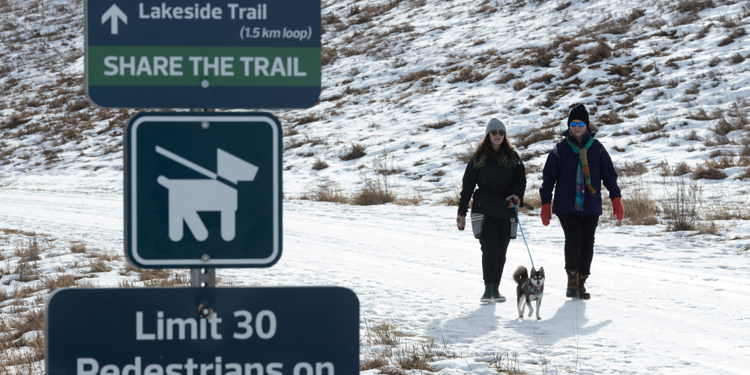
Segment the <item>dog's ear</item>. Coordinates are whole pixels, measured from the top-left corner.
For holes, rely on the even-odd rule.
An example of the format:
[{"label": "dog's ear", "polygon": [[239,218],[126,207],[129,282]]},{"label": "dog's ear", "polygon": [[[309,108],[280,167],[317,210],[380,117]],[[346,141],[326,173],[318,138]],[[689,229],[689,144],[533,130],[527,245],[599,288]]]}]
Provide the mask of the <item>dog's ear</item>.
[{"label": "dog's ear", "polygon": [[541,268],[540,266],[539,272],[543,274],[544,274],[544,270],[543,265]]},{"label": "dog's ear", "polygon": [[531,274],[537,273],[536,272],[536,271],[535,267],[532,267],[530,275]]}]

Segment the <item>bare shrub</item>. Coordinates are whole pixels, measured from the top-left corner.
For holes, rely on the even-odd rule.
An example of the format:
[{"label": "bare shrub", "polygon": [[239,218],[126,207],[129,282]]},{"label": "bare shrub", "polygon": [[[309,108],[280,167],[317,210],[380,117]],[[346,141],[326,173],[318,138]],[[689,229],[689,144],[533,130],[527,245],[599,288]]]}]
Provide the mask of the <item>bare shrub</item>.
[{"label": "bare shrub", "polygon": [[405,83],[417,81],[428,77],[433,78],[429,80],[435,79],[432,77],[438,73],[430,69],[425,69],[417,72],[412,72],[400,78],[399,83]]},{"label": "bare shrub", "polygon": [[696,168],[693,174],[693,179],[696,180],[700,179],[719,180],[724,180],[727,176],[723,171],[719,170],[715,164],[707,162],[697,167]]},{"label": "bare shrub", "polygon": [[558,2],[555,8],[556,11],[559,12],[569,7],[572,3],[571,1],[562,1]]},{"label": "bare shrub", "polygon": [[532,144],[543,141],[547,140],[551,140],[557,138],[559,134],[554,128],[550,128],[546,129],[533,129],[527,132],[517,134],[515,144],[518,147],[526,147]]},{"label": "bare shrub", "polygon": [[519,77],[511,72],[501,75],[495,82],[495,83],[500,84],[505,84],[514,79],[518,78]]},{"label": "bare shrub", "polygon": [[683,177],[664,179],[665,198],[663,202],[665,213],[669,221],[668,229],[672,231],[695,230],[695,224],[698,219],[698,209],[701,203],[702,197],[702,187],[695,181],[689,181]]},{"label": "bare shrub", "polygon": [[457,122],[452,120],[446,119],[442,119],[444,120],[441,120],[436,123],[430,124],[426,124],[425,127],[431,129],[441,129],[448,126],[454,125]]},{"label": "bare shrub", "polygon": [[136,269],[139,274],[139,280],[143,282],[152,280],[157,279],[166,279],[170,277],[170,271],[165,269]]},{"label": "bare shrub", "polygon": [[544,75],[537,77],[534,78],[529,81],[532,83],[542,83],[550,84],[555,76],[552,74],[544,74]]},{"label": "bare shrub", "polygon": [[746,30],[742,27],[738,27],[730,34],[719,42],[718,45],[720,47],[733,43],[735,40],[743,36],[747,35],[747,34]]},{"label": "bare shrub", "polygon": [[659,223],[656,217],[658,213],[657,205],[650,190],[645,185],[641,177],[635,179],[628,189],[623,189],[622,203],[625,208],[626,218],[636,225],[654,225]]},{"label": "bare shrub", "polygon": [[344,161],[348,161],[358,159],[366,155],[364,151],[366,147],[360,144],[352,144],[349,151],[345,154],[341,156],[340,155],[340,160]]},{"label": "bare shrub", "polygon": [[631,162],[625,162],[622,167],[616,166],[616,169],[618,176],[636,176],[644,174],[649,171],[648,170],[645,165],[641,162],[637,161]]},{"label": "bare shrub", "polygon": [[375,156],[373,160],[373,168],[375,172],[383,176],[387,176],[403,172],[405,171],[395,165],[395,157],[386,149],[384,149],[383,152]]},{"label": "bare shrub", "polygon": [[680,0],[673,9],[685,13],[696,13],[708,8],[714,8],[715,6],[713,0]]},{"label": "bare shrub", "polygon": [[586,62],[592,64],[603,61],[611,57],[612,51],[610,47],[605,42],[600,41],[596,47],[592,48],[587,51],[587,55]]},{"label": "bare shrub", "polygon": [[641,133],[646,134],[655,132],[660,131],[664,128],[665,124],[661,122],[658,116],[654,112],[649,118],[646,124],[642,127],[638,128]]},{"label": "bare shrub", "polygon": [[97,260],[92,260],[89,264],[91,274],[92,273],[97,273],[108,272],[112,270],[112,268],[108,265],[101,259],[95,259]]},{"label": "bare shrub", "polygon": [[453,84],[461,82],[475,83],[484,80],[490,73],[483,73],[475,71],[473,67],[466,67],[461,70],[458,75],[448,80],[449,83]]},{"label": "bare shrub", "polygon": [[316,158],[316,160],[312,167],[313,170],[320,170],[328,168],[329,166],[327,163],[319,158]]},{"label": "bare shrub", "polygon": [[74,253],[86,253],[86,245],[82,243],[71,243],[70,251]]},{"label": "bare shrub", "polygon": [[518,80],[514,83],[513,88],[515,91],[519,91],[523,89],[527,86],[525,82],[521,80]]},{"label": "bare shrub", "polygon": [[548,47],[535,47],[532,52],[532,57],[530,61],[531,65],[542,67],[549,67],[551,63],[554,56]]},{"label": "bare shrub", "polygon": [[396,202],[396,197],[395,193],[389,185],[388,176],[380,175],[376,176],[375,179],[368,178],[364,173],[360,173],[360,178],[364,186],[352,199],[352,203],[356,205],[376,205]]},{"label": "bare shrub", "polygon": [[42,278],[42,285],[50,292],[60,288],[72,287],[75,286],[75,281],[81,278],[80,276],[78,277],[71,275],[67,274],[65,275],[61,275],[57,277],[48,277]]},{"label": "bare shrub", "polygon": [[692,172],[692,170],[689,165],[685,162],[679,162],[674,168],[672,172],[672,176],[676,176],[677,177],[682,176],[688,174]]},{"label": "bare shrub", "polygon": [[731,60],[732,64],[737,64],[741,63],[745,61],[745,57],[743,56],[738,52],[730,57],[730,62]]},{"label": "bare shrub", "polygon": [[326,179],[322,179],[308,186],[301,198],[304,199],[308,199],[314,201],[343,203],[342,204],[348,203],[349,199],[343,192],[343,190],[339,184],[333,181]]},{"label": "bare shrub", "polygon": [[612,125],[624,122],[624,120],[618,116],[616,112],[614,110],[610,110],[607,114],[602,115],[600,118],[600,122],[607,125]]}]

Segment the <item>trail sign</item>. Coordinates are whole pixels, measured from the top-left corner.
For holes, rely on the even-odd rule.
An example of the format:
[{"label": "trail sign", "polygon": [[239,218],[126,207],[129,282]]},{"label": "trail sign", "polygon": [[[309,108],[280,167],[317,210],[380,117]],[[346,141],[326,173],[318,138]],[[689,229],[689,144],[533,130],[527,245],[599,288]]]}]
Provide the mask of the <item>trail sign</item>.
[{"label": "trail sign", "polygon": [[235,0],[213,0],[209,2],[189,2],[174,0],[87,0],[85,4],[85,75],[87,96],[93,103],[106,107],[174,108],[304,108],[312,106],[317,100],[321,89],[321,29],[320,0],[303,1],[295,0],[255,0],[239,2]]},{"label": "trail sign", "polygon": [[359,373],[359,301],[351,290],[338,287],[277,287],[273,288],[172,288],[58,289],[48,299],[45,312],[46,354],[46,373],[54,375],[161,374],[216,374],[229,375],[262,374],[275,375],[286,374],[326,375]]},{"label": "trail sign", "polygon": [[142,268],[269,267],[281,257],[281,126],[275,116],[264,113],[141,113],[129,120],[125,135],[125,242],[126,252],[131,262]]}]

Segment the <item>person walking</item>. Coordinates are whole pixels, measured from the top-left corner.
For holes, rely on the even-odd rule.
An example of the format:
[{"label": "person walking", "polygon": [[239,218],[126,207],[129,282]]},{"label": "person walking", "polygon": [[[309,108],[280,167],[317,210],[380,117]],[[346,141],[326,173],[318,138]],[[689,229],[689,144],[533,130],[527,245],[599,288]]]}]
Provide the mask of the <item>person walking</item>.
[{"label": "person walking", "polygon": [[589,299],[591,294],[587,292],[585,284],[590,274],[594,251],[595,233],[602,210],[602,201],[601,188],[602,182],[609,192],[609,197],[612,202],[613,214],[620,222],[624,216],[620,189],[617,184],[617,174],[609,155],[590,128],[589,114],[584,105],[580,104],[571,109],[568,117],[567,128],[562,134],[565,139],[556,144],[548,156],[543,171],[543,182],[539,191],[542,205],[541,218],[544,226],[549,225],[552,213],[556,214],[564,231],[565,241],[565,267],[568,279],[566,296],[572,298]]},{"label": "person walking", "polygon": [[481,234],[478,238],[481,244],[483,277],[485,289],[479,302],[503,302],[507,299],[499,293],[499,286],[506,258],[507,248],[511,238],[511,219],[516,217],[514,205],[518,206],[522,205],[526,184],[525,167],[507,137],[505,125],[500,120],[493,118],[487,124],[484,137],[478,146],[467,165],[463,177],[463,185],[458,206],[457,228],[464,231],[469,202],[473,195],[472,216],[484,215],[477,222],[481,227]]}]

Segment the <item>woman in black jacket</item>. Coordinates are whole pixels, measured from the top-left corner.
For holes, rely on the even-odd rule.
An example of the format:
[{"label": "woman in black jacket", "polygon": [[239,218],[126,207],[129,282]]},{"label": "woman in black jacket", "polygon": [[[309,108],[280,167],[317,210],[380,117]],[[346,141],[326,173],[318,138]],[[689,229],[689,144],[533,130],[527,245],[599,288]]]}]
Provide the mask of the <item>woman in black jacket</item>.
[{"label": "woman in black jacket", "polygon": [[[511,219],[517,215],[514,206],[521,206],[526,185],[525,168],[520,158],[507,138],[504,124],[500,120],[492,118],[486,127],[485,136],[467,165],[463,178],[463,186],[460,197],[457,221],[457,228],[464,231],[469,202],[473,194],[472,215],[484,214],[483,227],[479,239],[481,246],[483,275],[485,290],[480,302],[504,302],[506,298],[499,293],[499,286],[506,257],[507,248],[511,237]],[[475,186],[480,187],[474,192]]]}]

